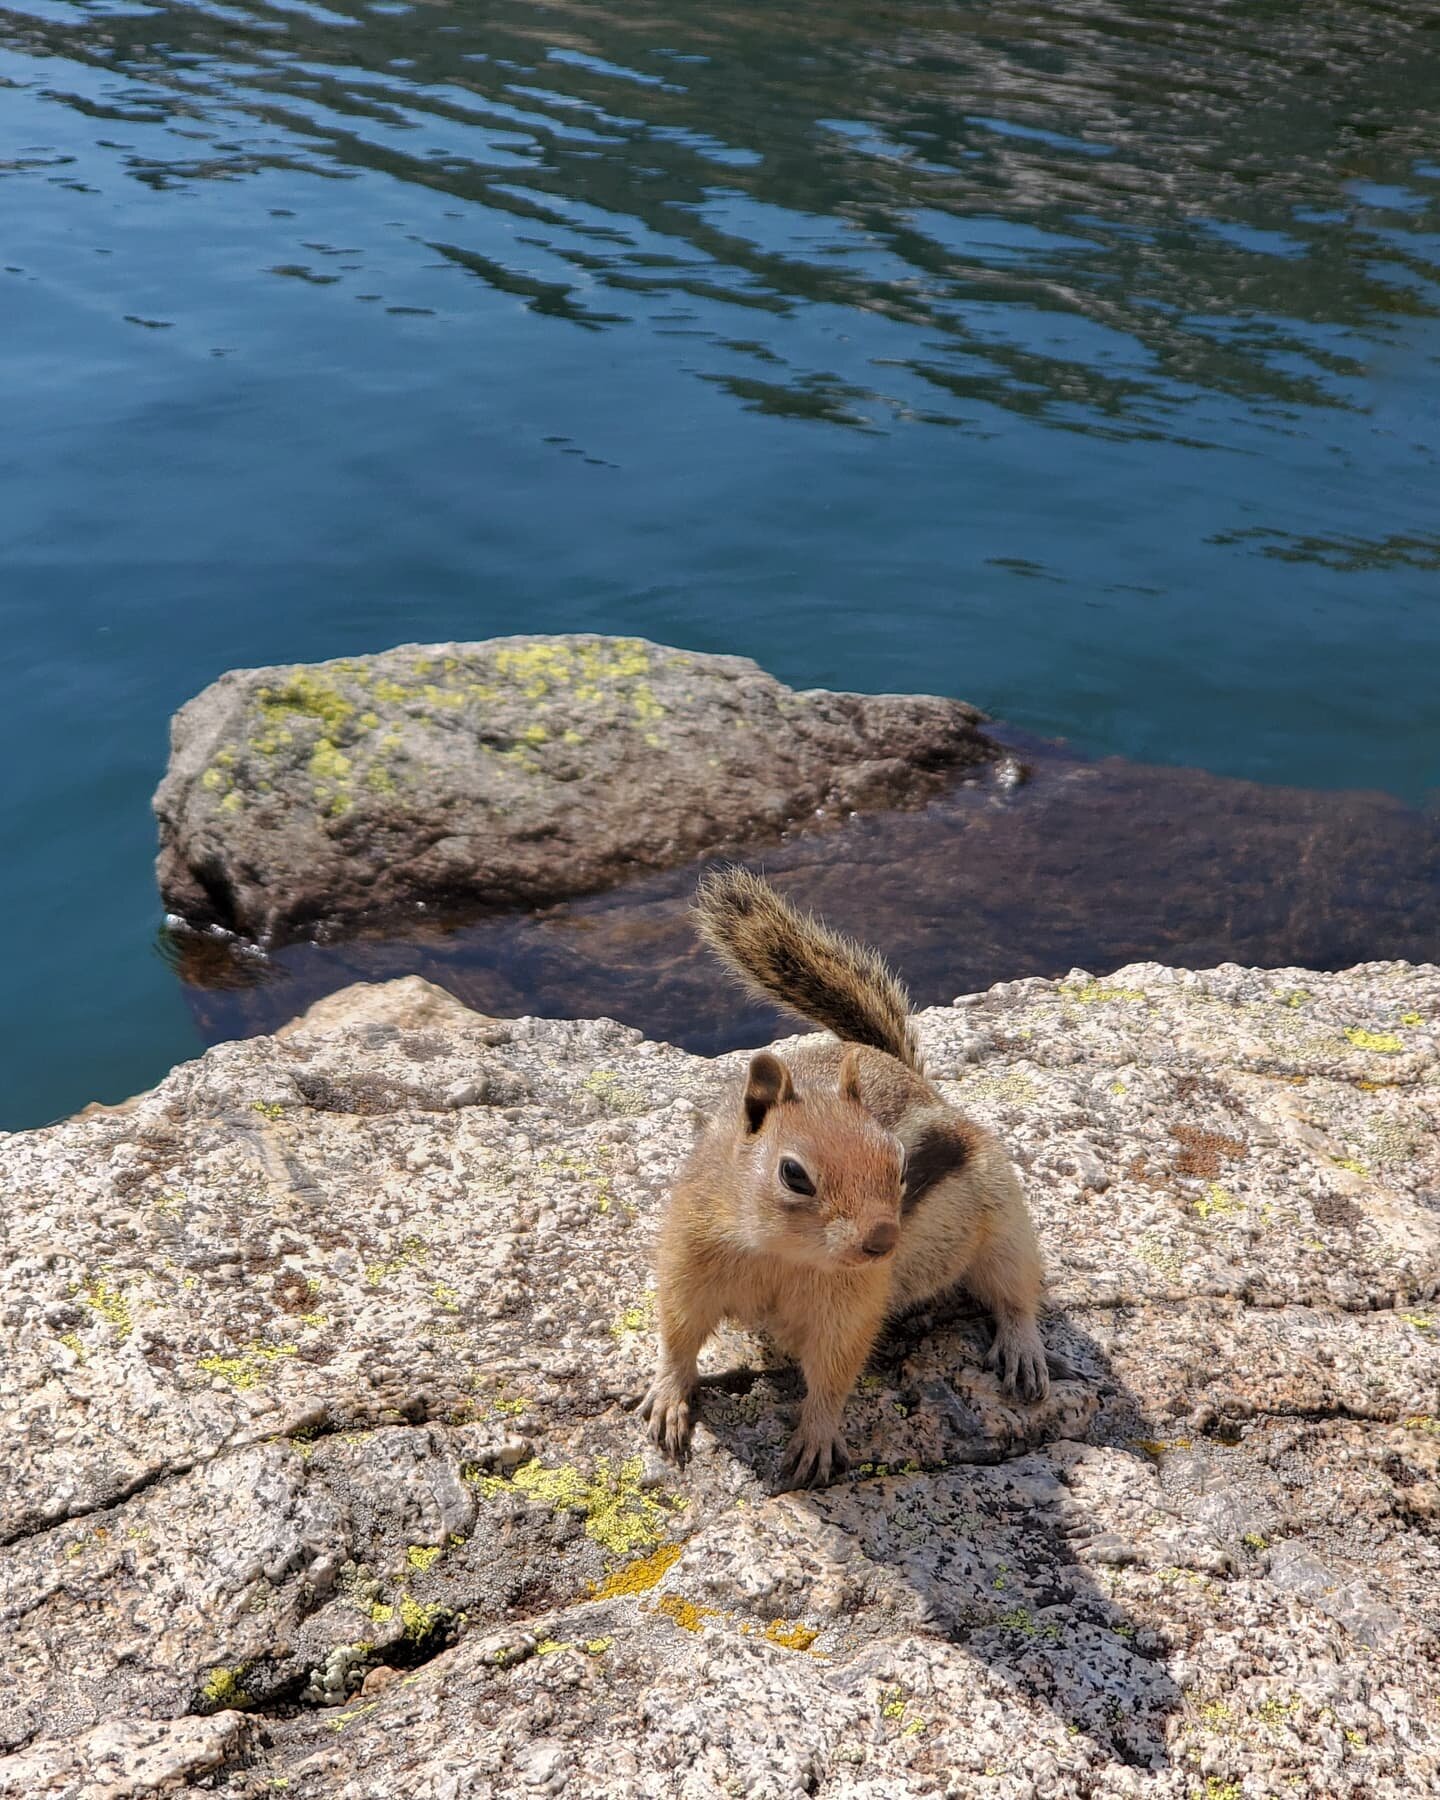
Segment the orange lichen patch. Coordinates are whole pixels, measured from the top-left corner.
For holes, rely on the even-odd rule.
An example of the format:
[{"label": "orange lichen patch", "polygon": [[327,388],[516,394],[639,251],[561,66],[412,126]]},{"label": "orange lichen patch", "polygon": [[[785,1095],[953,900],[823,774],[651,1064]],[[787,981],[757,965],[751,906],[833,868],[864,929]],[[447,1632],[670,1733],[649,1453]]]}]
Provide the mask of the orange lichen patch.
[{"label": "orange lichen patch", "polygon": [[767,1640],[782,1647],[797,1651],[808,1651],[819,1636],[819,1632],[800,1623],[776,1619],[767,1626],[764,1635]]},{"label": "orange lichen patch", "polygon": [[662,1613],[683,1629],[692,1632],[699,1632],[706,1618],[719,1616],[718,1610],[686,1601],[677,1595],[665,1594],[655,1604],[655,1610]]},{"label": "orange lichen patch", "polygon": [[590,1598],[595,1601],[620,1597],[638,1596],[654,1588],[680,1556],[683,1546],[678,1544],[665,1544],[648,1555],[613,1572],[593,1588]]},{"label": "orange lichen patch", "polygon": [[1213,1181],[1220,1172],[1222,1160],[1233,1160],[1247,1155],[1248,1146],[1240,1140],[1213,1131],[1183,1126],[1172,1127],[1171,1135],[1182,1147],[1175,1160],[1176,1173]]}]

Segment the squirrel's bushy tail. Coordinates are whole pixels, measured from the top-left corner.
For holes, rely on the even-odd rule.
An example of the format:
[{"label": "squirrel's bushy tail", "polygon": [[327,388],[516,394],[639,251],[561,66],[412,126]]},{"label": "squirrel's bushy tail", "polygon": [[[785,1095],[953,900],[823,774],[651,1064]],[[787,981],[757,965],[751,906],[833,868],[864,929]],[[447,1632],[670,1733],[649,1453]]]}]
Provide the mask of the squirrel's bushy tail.
[{"label": "squirrel's bushy tail", "polygon": [[742,869],[732,868],[709,873],[700,881],[695,905],[698,934],[752,993],[777,1001],[846,1042],[882,1050],[917,1072],[923,1070],[907,992],[876,952],[830,929],[819,920],[794,908],[761,878]]}]

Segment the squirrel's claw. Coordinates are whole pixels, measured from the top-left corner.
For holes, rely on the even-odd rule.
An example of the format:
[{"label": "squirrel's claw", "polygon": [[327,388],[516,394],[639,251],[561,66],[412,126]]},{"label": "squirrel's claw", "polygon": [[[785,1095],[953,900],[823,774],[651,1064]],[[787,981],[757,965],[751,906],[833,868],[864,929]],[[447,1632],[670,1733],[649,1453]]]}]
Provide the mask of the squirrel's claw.
[{"label": "squirrel's claw", "polygon": [[1021,1326],[999,1327],[985,1360],[986,1366],[997,1374],[1004,1388],[1026,1403],[1036,1403],[1049,1393],[1050,1378],[1046,1352],[1038,1330],[1032,1322]]},{"label": "squirrel's claw", "polygon": [[639,1416],[648,1423],[650,1436],[663,1453],[678,1463],[684,1463],[690,1451],[695,1415],[694,1394],[678,1389],[673,1382],[662,1376],[656,1378],[639,1403]]},{"label": "squirrel's claw", "polygon": [[784,1489],[823,1486],[847,1470],[850,1464],[847,1448],[843,1439],[833,1433],[813,1437],[800,1427],[792,1436],[781,1466],[781,1481]]}]

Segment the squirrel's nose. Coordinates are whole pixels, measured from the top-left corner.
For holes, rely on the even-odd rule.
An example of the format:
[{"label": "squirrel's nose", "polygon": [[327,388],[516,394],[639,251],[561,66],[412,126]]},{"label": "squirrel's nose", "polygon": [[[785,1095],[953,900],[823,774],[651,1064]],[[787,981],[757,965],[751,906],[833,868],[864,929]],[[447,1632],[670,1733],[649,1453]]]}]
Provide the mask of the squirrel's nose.
[{"label": "squirrel's nose", "polygon": [[878,1258],[889,1254],[894,1248],[898,1240],[898,1225],[892,1220],[884,1220],[871,1227],[861,1244],[862,1251],[868,1256]]}]

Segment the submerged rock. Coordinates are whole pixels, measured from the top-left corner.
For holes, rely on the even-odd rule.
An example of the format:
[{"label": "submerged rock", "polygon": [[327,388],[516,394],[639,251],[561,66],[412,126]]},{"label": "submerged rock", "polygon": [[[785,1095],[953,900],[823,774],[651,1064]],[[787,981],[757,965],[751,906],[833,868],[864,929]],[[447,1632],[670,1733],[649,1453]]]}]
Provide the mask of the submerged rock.
[{"label": "submerged rock", "polygon": [[734,1330],[712,1345],[695,1459],[680,1472],[656,1460],[626,1405],[655,1353],[647,1256],[665,1187],[730,1056],[707,1063],[610,1023],[486,1019],[418,980],[332,996],[282,1035],[216,1047],[125,1110],[0,1139],[0,1244],[7,1353],[0,1365],[1,1796],[147,1794],[197,1781],[219,1795],[358,1800],[509,1796],[964,1796],[1418,1795],[1440,1782],[1440,970],[1390,963],[1332,975],[1132,966],[1111,977],[1015,982],[921,1016],[926,1057],[948,1096],[1000,1131],[1021,1164],[1051,1269],[1050,1347],[1074,1366],[1036,1409],[1011,1403],[980,1365],[985,1329],[962,1303],[895,1330],[850,1403],[857,1471],[822,1494],[771,1493],[799,1390],[795,1371]]},{"label": "submerged rock", "polygon": [[628,875],[765,842],[817,815],[906,804],[933,794],[954,771],[999,758],[975,708],[944,698],[792,691],[745,658],[690,653],[633,639],[562,635],[400,648],[371,657],[227,673],[175,715],[169,768],[154,799],[162,842],[157,869],[165,907],[185,922],[268,942],[432,907],[519,907],[603,888]]},{"label": "submerged rock", "polygon": [[[999,798],[994,779],[956,782],[922,808],[855,817],[833,832],[798,834],[763,853],[763,874],[791,900],[885,950],[921,1004],[940,1003],[1003,978],[1146,961],[1205,968],[1219,962],[1338,969],[1372,957],[1424,960],[1440,942],[1440,817],[1413,812],[1387,797],[1264,787],[1187,770],[1147,768],[1111,759],[1097,765],[1031,745],[1024,796]],[[689,911],[702,865],[689,865],[541,911],[506,914],[289,946],[263,958],[207,933],[173,939],[194,1016],[206,1042],[274,1030],[329,990],[416,974],[441,983],[475,1010],[504,1015],[609,1016],[702,1055],[765,1042],[783,1028],[775,1010],[740,996],[717,962],[698,955]]]}]

